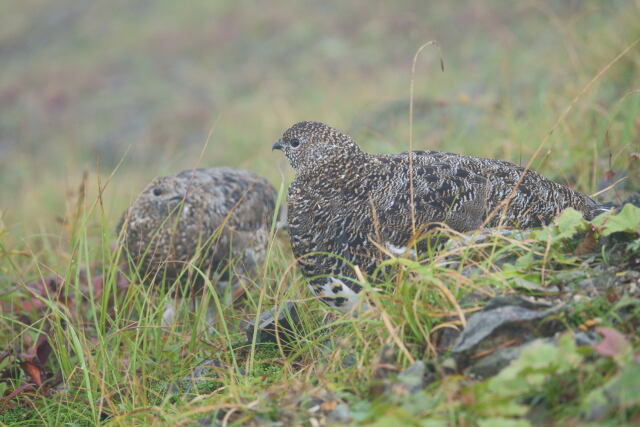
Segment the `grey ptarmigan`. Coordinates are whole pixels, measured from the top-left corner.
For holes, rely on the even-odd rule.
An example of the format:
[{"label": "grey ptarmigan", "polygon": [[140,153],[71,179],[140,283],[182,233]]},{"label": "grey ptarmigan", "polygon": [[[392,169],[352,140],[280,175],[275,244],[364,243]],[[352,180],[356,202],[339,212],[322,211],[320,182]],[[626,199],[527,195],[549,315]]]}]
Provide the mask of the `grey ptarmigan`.
[{"label": "grey ptarmigan", "polygon": [[[187,170],[174,175],[156,178],[147,186],[123,215],[118,228],[130,259],[143,277],[150,282],[168,281],[169,285],[183,274],[187,263],[192,262],[200,269],[223,281],[229,276],[229,261],[234,260],[235,274],[249,274],[263,261],[267,245],[269,230],[276,204],[277,192],[267,180],[252,172],[224,167],[215,168]],[[203,282],[196,277],[191,283]]]},{"label": "grey ptarmigan", "polygon": [[272,147],[283,151],[297,175],[288,191],[288,226],[293,252],[313,292],[330,305],[347,312],[356,301],[360,286],[353,280],[354,270],[349,264],[359,266],[366,274],[371,274],[380,260],[384,258],[383,251],[403,251],[415,235],[441,221],[456,231],[466,231],[488,226],[504,225],[521,228],[533,227],[548,223],[565,208],[572,207],[589,219],[605,209],[587,196],[549,180],[535,172],[508,162],[435,151],[417,151],[394,154],[371,154],[363,152],[351,137],[325,124],[317,122],[300,122],[288,129]]}]

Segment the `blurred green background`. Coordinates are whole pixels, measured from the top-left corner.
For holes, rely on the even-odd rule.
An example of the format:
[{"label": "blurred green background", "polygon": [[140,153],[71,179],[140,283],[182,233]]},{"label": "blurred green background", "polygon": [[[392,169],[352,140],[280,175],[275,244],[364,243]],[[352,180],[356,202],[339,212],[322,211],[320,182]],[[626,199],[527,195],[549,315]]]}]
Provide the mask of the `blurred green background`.
[{"label": "blurred green background", "polygon": [[[414,147],[446,150],[526,163],[572,100],[613,58],[640,35],[640,2],[636,0],[576,1],[350,1],[279,2],[142,0],[138,1],[28,0],[3,2],[0,20],[0,210],[9,234],[21,238],[45,231],[55,235],[75,200],[83,172],[88,172],[88,190],[93,196],[122,159],[122,163],[104,193],[105,217],[115,224],[120,213],[152,177],[196,166],[230,165],[254,170],[267,176],[276,186],[293,175],[280,153],[271,153],[271,145],[288,126],[300,120],[320,120],[349,132],[369,151],[391,152],[407,149],[410,73],[413,56],[422,42],[438,40],[446,70],[440,71],[438,48],[429,46],[418,60],[415,82]],[[636,46],[608,70],[576,105],[545,146],[534,166],[550,177],[592,194],[608,169],[628,170],[631,153],[640,151],[639,97],[630,92],[640,89],[640,49]]]}]

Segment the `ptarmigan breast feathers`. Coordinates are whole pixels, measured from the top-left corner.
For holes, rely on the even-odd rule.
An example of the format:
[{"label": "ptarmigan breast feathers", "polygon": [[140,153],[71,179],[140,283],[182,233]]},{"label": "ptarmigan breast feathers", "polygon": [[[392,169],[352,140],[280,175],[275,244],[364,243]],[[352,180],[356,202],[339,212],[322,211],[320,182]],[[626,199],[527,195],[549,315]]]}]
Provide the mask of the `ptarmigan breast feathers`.
[{"label": "ptarmigan breast feathers", "polygon": [[146,278],[157,282],[163,279],[174,280],[178,277],[188,262],[194,261],[200,269],[213,273],[225,270],[229,261],[233,259],[236,273],[249,272],[263,260],[268,239],[269,227],[274,216],[277,194],[272,185],[259,175],[243,170],[221,167],[217,168],[187,170],[174,175],[156,178],[146,187],[123,216],[119,224],[125,246],[132,261]]},{"label": "ptarmigan breast feathers", "polygon": [[459,232],[475,229],[485,223],[490,226],[500,224],[523,228],[546,224],[567,207],[572,207],[591,219],[602,207],[587,196],[549,180],[535,172],[508,162],[433,151],[417,151],[385,155],[364,153],[351,137],[325,124],[316,122],[300,122],[289,128],[272,148],[283,151],[297,175],[288,192],[288,225],[293,251],[304,275],[310,279],[310,288],[328,304],[347,309],[354,300],[360,287],[348,278],[353,277],[353,270],[345,260],[370,274],[383,256],[380,247],[393,250],[407,246],[414,233],[411,209],[411,186],[413,193],[415,230],[423,230],[435,222],[443,222]]}]

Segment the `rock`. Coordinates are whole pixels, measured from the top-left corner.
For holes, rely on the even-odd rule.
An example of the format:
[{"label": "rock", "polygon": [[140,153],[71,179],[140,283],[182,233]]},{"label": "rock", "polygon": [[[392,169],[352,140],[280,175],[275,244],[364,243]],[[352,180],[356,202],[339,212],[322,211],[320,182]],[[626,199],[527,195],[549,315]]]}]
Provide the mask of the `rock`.
[{"label": "rock", "polygon": [[335,394],[326,390],[322,390],[317,394],[304,397],[300,400],[299,404],[302,408],[306,409],[307,413],[319,421],[319,425],[324,425],[327,423],[346,423],[352,420],[352,415],[348,404]]},{"label": "rock", "polygon": [[516,276],[513,280],[513,288],[531,295],[557,295],[560,291],[557,286],[553,286],[543,287],[537,284],[527,280]]},{"label": "rock", "polygon": [[575,341],[578,346],[594,346],[600,341],[600,337],[592,332],[577,332],[575,335]]},{"label": "rock", "polygon": [[348,405],[344,403],[338,403],[335,408],[327,414],[327,421],[331,423],[346,423],[350,421],[352,417],[351,412]]},{"label": "rock", "polygon": [[507,367],[510,363],[518,358],[523,349],[535,343],[544,342],[551,342],[551,340],[545,339],[538,339],[522,345],[502,348],[499,349],[487,356],[478,360],[469,366],[464,370],[464,374],[476,379],[484,379],[498,374],[503,368]]},{"label": "rock", "polygon": [[596,297],[604,293],[607,288],[615,284],[617,280],[616,273],[613,269],[609,271],[605,269],[595,276],[586,278],[577,283],[574,288],[577,291],[591,298]]},{"label": "rock", "polygon": [[[500,348],[493,352],[487,356],[471,362],[468,367],[464,370],[464,374],[476,379],[484,379],[495,375],[519,357],[522,351],[529,346],[543,343],[555,345],[558,335],[551,338],[539,338],[521,345]],[[586,346],[591,347],[597,344],[600,340],[599,336],[591,332],[576,332],[574,338],[577,346]]]},{"label": "rock", "polygon": [[443,353],[448,352],[455,343],[459,337],[462,331],[457,330],[452,327],[442,328],[443,329],[438,330],[435,336],[436,349],[439,355]]},{"label": "rock", "polygon": [[387,387],[385,391],[387,395],[405,396],[416,393],[424,388],[426,384],[425,377],[426,367],[423,361],[420,360],[415,362],[398,374],[395,382]]},{"label": "rock", "polygon": [[[259,315],[258,328],[256,336],[256,343],[274,343],[278,342],[277,336],[283,342],[289,342],[295,335],[295,331],[300,330],[300,321],[296,307],[293,302],[289,301],[279,307],[275,307]],[[246,328],[247,341],[251,343],[253,339],[255,322],[252,321]]]},{"label": "rock", "polygon": [[354,353],[348,353],[342,358],[342,362],[341,362],[343,367],[347,368],[355,366],[357,363],[357,359]]},{"label": "rock", "polygon": [[491,353],[498,348],[511,345],[520,345],[529,341],[540,335],[548,337],[564,327],[556,322],[547,325],[543,325],[547,319],[565,309],[565,306],[550,307],[549,304],[533,301],[514,295],[509,295],[495,298],[488,303],[484,310],[476,313],[468,319],[467,326],[458,339],[452,351],[452,355],[456,361],[458,369],[463,369],[468,365],[473,356],[486,352]]}]

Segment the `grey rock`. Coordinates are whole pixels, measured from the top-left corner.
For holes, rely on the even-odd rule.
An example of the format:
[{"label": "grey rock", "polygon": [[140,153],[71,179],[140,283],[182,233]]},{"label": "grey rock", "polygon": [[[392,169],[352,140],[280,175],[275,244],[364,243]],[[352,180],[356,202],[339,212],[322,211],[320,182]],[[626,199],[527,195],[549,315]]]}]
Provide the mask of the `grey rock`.
[{"label": "grey rock", "polygon": [[616,276],[616,271],[612,269],[613,270],[604,270],[598,274],[592,277],[586,278],[580,281],[575,285],[571,287],[584,295],[591,297],[595,297],[603,293],[607,288],[616,284],[618,280]]},{"label": "grey rock", "polygon": [[591,332],[577,332],[574,337],[575,341],[578,346],[587,346],[591,347],[597,345],[602,338]]},{"label": "grey rock", "polygon": [[304,396],[299,400],[299,405],[307,410],[307,413],[315,417],[319,417],[321,421],[320,424],[324,426],[326,422],[331,423],[348,423],[352,418],[352,416],[349,405],[345,402],[337,395],[331,392],[325,390],[316,395]]},{"label": "grey rock", "polygon": [[[491,354],[476,361],[471,362],[467,368],[463,371],[465,375],[471,376],[475,379],[483,379],[493,376],[497,374],[520,356],[522,350],[536,343],[543,343],[554,344],[557,338],[557,334],[554,338],[541,338],[530,341],[521,345],[500,348],[493,352]],[[596,344],[600,341],[600,337],[592,333],[578,332],[574,335],[577,346],[592,346]]]},{"label": "grey rock", "polygon": [[526,293],[536,295],[556,295],[561,291],[555,286],[543,287],[537,284],[527,280],[516,276],[513,280],[513,288]]},{"label": "grey rock", "polygon": [[426,384],[425,378],[426,368],[424,362],[419,360],[409,366],[398,374],[394,383],[387,386],[385,393],[391,395],[404,396],[416,393],[424,388]]},{"label": "grey rock", "polygon": [[352,367],[356,365],[357,364],[357,360],[356,356],[352,353],[347,353],[342,359],[342,366],[346,368]]},{"label": "grey rock", "polygon": [[342,402],[337,405],[336,408],[331,411],[327,414],[327,421],[333,423],[344,423],[349,422],[352,418],[351,412],[349,406],[345,403]]},{"label": "grey rock", "polygon": [[[459,369],[467,366],[469,356],[482,351],[498,348],[502,344],[509,341],[526,342],[532,339],[537,335],[550,336],[562,327],[559,325],[552,325],[552,327],[541,327],[546,319],[564,310],[565,306],[550,307],[546,304],[532,302],[521,297],[509,296],[496,298],[491,301],[484,310],[477,313],[470,317],[466,327],[458,339],[452,351],[453,356],[458,364]],[[541,310],[533,308],[545,307]]]},{"label": "grey rock", "polygon": [[509,347],[500,348],[486,357],[480,359],[466,368],[463,373],[475,379],[484,379],[496,375],[504,368],[519,357],[523,349],[537,342],[553,342],[549,339],[537,339],[522,345]]}]

